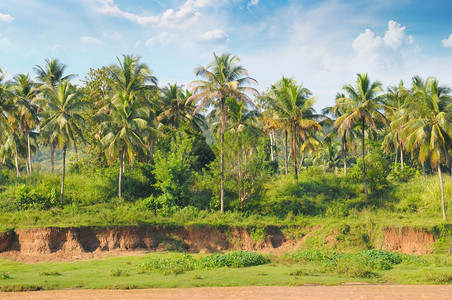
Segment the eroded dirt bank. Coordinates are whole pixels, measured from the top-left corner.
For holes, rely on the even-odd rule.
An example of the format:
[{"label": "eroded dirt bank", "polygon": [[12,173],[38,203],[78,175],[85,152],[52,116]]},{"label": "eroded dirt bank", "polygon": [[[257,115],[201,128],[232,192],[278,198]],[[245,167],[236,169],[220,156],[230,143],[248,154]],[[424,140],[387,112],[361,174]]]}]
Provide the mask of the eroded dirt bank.
[{"label": "eroded dirt bank", "polygon": [[[55,228],[51,227],[20,229],[0,233],[0,257],[8,257],[24,261],[33,262],[55,260],[69,260],[102,258],[109,255],[131,255],[151,251],[172,250],[194,252],[211,252],[231,250],[241,250],[280,253],[297,249],[309,237],[316,234],[322,234],[322,226],[315,226],[300,229],[299,238],[290,237],[277,227],[270,226],[266,228],[264,238],[256,239],[249,230],[242,228],[229,227],[225,228],[215,228],[204,226],[176,227],[171,228],[159,226],[128,226],[122,227],[99,228],[95,227],[73,228]],[[388,228],[383,231],[383,241],[376,241],[376,245],[386,250],[415,254],[425,254],[431,252],[435,238],[432,233],[405,228],[400,229]],[[335,234],[326,236],[324,245],[329,246],[334,245]]]}]

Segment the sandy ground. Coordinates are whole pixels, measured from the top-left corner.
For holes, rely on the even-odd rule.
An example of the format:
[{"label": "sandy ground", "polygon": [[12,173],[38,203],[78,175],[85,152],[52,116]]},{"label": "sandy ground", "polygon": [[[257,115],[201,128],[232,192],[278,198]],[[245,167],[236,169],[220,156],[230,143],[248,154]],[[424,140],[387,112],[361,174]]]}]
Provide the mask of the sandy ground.
[{"label": "sandy ground", "polygon": [[154,289],[130,290],[64,290],[29,292],[20,292],[8,293],[0,292],[0,299],[63,299],[67,300],[76,299],[109,299],[160,299],[164,300],[175,299],[188,299],[205,300],[238,299],[262,300],[277,299],[335,299],[392,299],[396,300],[403,299],[426,299],[443,300],[452,299],[452,285],[437,286],[385,285],[348,285],[346,286],[311,286],[289,287],[228,287],[194,288]]}]

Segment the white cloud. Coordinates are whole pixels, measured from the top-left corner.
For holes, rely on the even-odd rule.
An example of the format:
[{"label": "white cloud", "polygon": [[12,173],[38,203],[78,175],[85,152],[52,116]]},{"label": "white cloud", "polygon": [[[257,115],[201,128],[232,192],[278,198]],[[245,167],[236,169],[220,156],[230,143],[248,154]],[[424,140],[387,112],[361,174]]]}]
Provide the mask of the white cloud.
[{"label": "white cloud", "polygon": [[60,50],[65,50],[65,47],[63,45],[59,44],[57,44],[50,46],[46,47],[46,49],[52,51],[56,51],[62,49]]},{"label": "white cloud", "polygon": [[145,43],[145,45],[149,48],[151,48],[157,45],[159,45],[161,46],[168,43],[171,38],[172,40],[173,35],[168,34],[167,32],[164,32],[162,33],[147,39]]},{"label": "white cloud", "polygon": [[0,21],[5,22],[10,22],[14,20],[14,16],[13,18],[11,15],[0,13]]},{"label": "white cloud", "polygon": [[124,18],[130,21],[135,22],[141,25],[154,25],[170,27],[185,27],[194,21],[200,18],[201,14],[199,9],[216,2],[213,0],[186,0],[179,8],[175,10],[171,8],[162,13],[154,15],[142,16],[124,11],[117,6],[114,2],[114,0],[97,0],[101,6],[97,8],[101,13]]},{"label": "white cloud", "polygon": [[201,39],[205,41],[216,42],[221,42],[226,41],[228,40],[228,36],[224,31],[216,29],[217,30],[214,30],[208,31],[201,35]]},{"label": "white cloud", "polygon": [[259,0],[252,0],[248,3],[247,7],[248,9],[253,6],[257,6],[259,2]]},{"label": "white cloud", "polygon": [[100,45],[104,44],[100,40],[90,36],[84,36],[80,38],[81,43],[89,45]]},{"label": "white cloud", "polygon": [[443,39],[442,41],[442,45],[443,47],[452,48],[452,34],[450,34],[448,39]]}]

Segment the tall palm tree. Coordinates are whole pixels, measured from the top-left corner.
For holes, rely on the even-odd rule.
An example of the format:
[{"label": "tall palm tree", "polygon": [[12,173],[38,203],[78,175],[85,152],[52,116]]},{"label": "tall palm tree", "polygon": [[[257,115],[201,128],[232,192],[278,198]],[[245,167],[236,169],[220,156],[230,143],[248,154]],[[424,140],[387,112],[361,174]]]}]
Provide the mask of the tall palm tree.
[{"label": "tall palm tree", "polygon": [[41,124],[42,130],[51,133],[50,138],[62,151],[63,156],[62,165],[61,200],[63,204],[64,196],[65,170],[66,155],[67,149],[75,146],[77,138],[84,141],[83,133],[82,129],[87,125],[82,115],[86,113],[89,109],[89,103],[80,100],[81,94],[77,89],[67,81],[60,81],[55,88],[51,85],[44,85],[40,88],[44,96],[35,100],[43,110],[38,114],[43,118]]},{"label": "tall palm tree", "polygon": [[[286,138],[289,131],[291,138],[291,153],[294,169],[294,173],[295,179],[298,179],[297,159],[298,137],[300,137],[304,141],[308,139],[312,132],[321,130],[322,126],[316,121],[320,117],[315,112],[313,107],[315,100],[310,90],[302,86],[302,84],[298,85],[295,79],[291,79],[283,77],[277,84],[272,86],[272,94],[274,98],[273,104],[273,108],[278,116],[279,122],[283,124],[285,129],[285,136]],[[285,143],[287,146],[287,137]]]},{"label": "tall palm tree", "polygon": [[336,104],[337,109],[345,113],[336,119],[335,124],[339,131],[351,130],[357,126],[361,126],[362,142],[362,158],[363,180],[364,190],[367,200],[368,198],[368,194],[366,178],[365,155],[365,134],[366,126],[372,130],[377,131],[378,123],[388,124],[385,117],[380,111],[382,108],[382,101],[383,97],[379,94],[383,93],[382,84],[378,81],[371,82],[367,74],[358,74],[357,77],[356,86],[354,87],[349,84],[344,85],[342,88],[347,96],[337,99]]},{"label": "tall palm tree", "polygon": [[248,71],[242,66],[238,65],[239,57],[227,53],[217,56],[214,52],[214,60],[205,67],[200,66],[195,69],[195,74],[204,78],[204,80],[195,80],[190,83],[192,96],[188,102],[194,101],[199,103],[195,111],[195,113],[202,109],[206,108],[212,104],[218,108],[220,112],[221,127],[220,136],[220,171],[221,175],[220,184],[220,210],[224,212],[224,160],[223,151],[224,135],[226,128],[226,124],[228,116],[228,107],[225,100],[229,97],[234,98],[240,101],[251,103],[250,95],[258,95],[257,90],[248,86],[250,84],[257,84],[256,80],[248,76]]},{"label": "tall palm tree", "polygon": [[405,147],[401,132],[404,124],[408,120],[406,115],[402,119],[399,113],[405,103],[411,96],[410,92],[404,87],[403,81],[400,81],[398,86],[394,86],[388,87],[385,101],[384,102],[385,115],[390,123],[390,130],[384,139],[383,144],[386,145],[386,152],[392,143],[395,149],[395,161],[397,164],[397,153],[400,149],[400,158],[401,168],[403,171],[404,163],[404,153]]},{"label": "tall palm tree", "polygon": [[171,128],[178,130],[181,122],[187,123],[194,131],[200,132],[207,126],[203,115],[198,112],[194,113],[196,108],[193,102],[189,103],[187,100],[190,98],[191,94],[188,90],[184,90],[183,86],[175,84],[170,84],[162,89],[162,104],[164,111],[161,112],[157,118],[159,122],[169,124]]},{"label": "tall palm tree", "polygon": [[33,69],[37,74],[36,79],[40,84],[46,84],[55,87],[58,85],[59,81],[64,81],[69,80],[75,77],[75,74],[71,74],[63,76],[67,66],[59,61],[58,59],[53,58],[51,59],[46,59],[44,67],[37,65],[34,66]]},{"label": "tall palm tree", "polygon": [[429,158],[432,166],[437,168],[440,182],[442,209],[443,219],[446,220],[446,214],[444,188],[441,169],[441,163],[447,162],[447,152],[452,146],[452,102],[451,89],[440,85],[437,79],[433,77],[429,77],[425,82],[419,77],[413,77],[413,88],[414,96],[404,106],[405,109],[399,113],[399,118],[403,118],[403,115],[408,115],[408,121],[404,124],[402,133],[406,141],[406,146],[408,151],[419,150],[418,158],[422,165]]},{"label": "tall palm tree", "polygon": [[[57,59],[53,58],[51,59],[46,59],[43,67],[36,65],[33,68],[37,75],[36,78],[37,82],[42,86],[48,85],[52,88],[56,88],[59,82],[62,81],[70,80],[76,76],[75,74],[64,75],[67,65],[62,63]],[[51,154],[51,171],[53,174],[54,168],[54,153],[57,146],[56,141],[52,136],[53,130],[45,130],[41,132],[41,137],[43,140],[43,145],[49,145]],[[38,107],[38,112],[40,109]]]},{"label": "tall palm tree", "polygon": [[[332,140],[335,136],[339,136],[341,141],[341,148],[343,164],[344,175],[347,175],[347,154],[350,149],[351,155],[354,155],[356,134],[352,128],[343,127],[340,131],[335,125],[335,130],[331,131],[326,138]],[[341,116],[346,112],[341,111],[341,107],[337,105],[334,106],[325,108],[322,112],[326,115],[331,115],[334,119],[333,123]],[[338,99],[345,98],[345,94],[341,93],[336,93],[336,103]]]},{"label": "tall palm tree", "polygon": [[18,119],[19,126],[18,127],[20,133],[26,135],[27,141],[27,172],[30,176],[32,172],[30,132],[38,126],[37,107],[33,104],[33,100],[37,97],[38,91],[35,84],[28,75],[20,74],[14,77],[13,81],[14,107],[15,113]]},{"label": "tall palm tree", "polygon": [[114,65],[110,67],[109,81],[108,83],[111,89],[111,99],[99,110],[98,114],[101,119],[101,130],[103,134],[101,142],[107,149],[107,155],[110,165],[119,157],[120,165],[118,184],[118,197],[122,198],[122,176],[125,170],[125,161],[133,164],[136,155],[146,154],[145,144],[147,139],[150,139],[154,132],[151,127],[151,116],[150,103],[147,92],[156,89],[157,79],[153,76],[151,71],[146,64],[140,62],[140,57],[135,57],[132,55],[123,55],[123,60],[118,59],[118,65]]}]

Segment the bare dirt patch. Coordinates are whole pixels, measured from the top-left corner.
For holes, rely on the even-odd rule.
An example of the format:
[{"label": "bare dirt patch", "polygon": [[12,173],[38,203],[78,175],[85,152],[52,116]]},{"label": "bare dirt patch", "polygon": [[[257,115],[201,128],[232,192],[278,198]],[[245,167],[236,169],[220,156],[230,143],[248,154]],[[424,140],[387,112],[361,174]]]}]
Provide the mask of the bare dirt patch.
[{"label": "bare dirt patch", "polygon": [[402,253],[413,254],[429,254],[433,252],[432,245],[436,240],[433,233],[421,230],[414,230],[411,228],[395,228],[391,227],[385,229],[384,234],[384,244],[382,248],[389,251],[397,251]]},{"label": "bare dirt patch", "polygon": [[20,292],[8,293],[0,292],[0,298],[9,300],[22,299],[100,299],[161,299],[165,300],[180,299],[195,299],[199,300],[208,299],[246,299],[250,300],[275,299],[390,299],[398,300],[405,299],[452,299],[452,286],[436,286],[388,285],[351,285],[347,286],[311,286],[289,287],[222,287],[200,288],[149,289],[137,290],[64,290],[29,292]]}]

